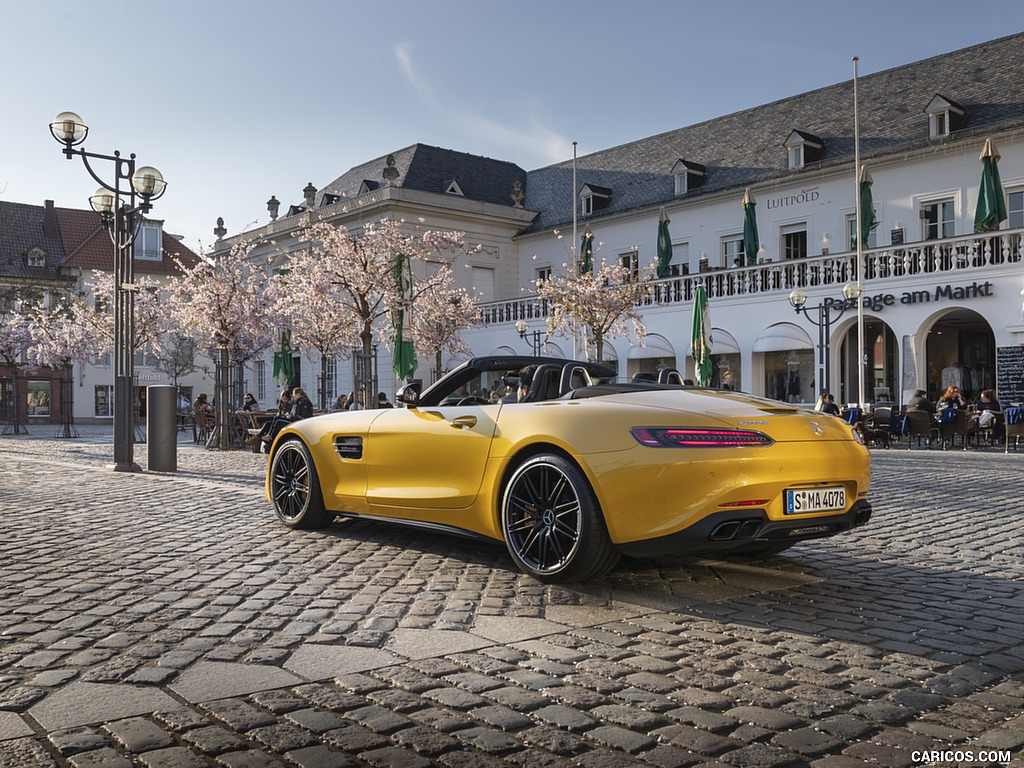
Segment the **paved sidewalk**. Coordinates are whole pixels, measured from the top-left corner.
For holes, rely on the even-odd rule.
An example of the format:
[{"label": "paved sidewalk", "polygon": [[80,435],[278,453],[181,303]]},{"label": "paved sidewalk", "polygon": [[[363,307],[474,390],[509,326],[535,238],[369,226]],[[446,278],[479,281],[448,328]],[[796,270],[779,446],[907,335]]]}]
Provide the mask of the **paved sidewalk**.
[{"label": "paved sidewalk", "polygon": [[[545,587],[517,573],[501,547],[348,520],[321,532],[291,532],[276,523],[261,493],[265,457],[245,451],[209,451],[181,442],[176,473],[111,473],[110,429],[79,427],[84,436],[62,441],[37,426],[30,437],[0,437],[0,766],[23,767],[344,766],[733,766],[904,766],[956,764],[922,758],[921,751],[973,754],[976,765],[1024,765],[1024,516],[1019,491],[1024,452],[874,450],[873,522],[866,528],[832,540],[806,543],[767,561],[626,561],[604,580],[576,587]],[[135,456],[145,467],[146,445]]]}]

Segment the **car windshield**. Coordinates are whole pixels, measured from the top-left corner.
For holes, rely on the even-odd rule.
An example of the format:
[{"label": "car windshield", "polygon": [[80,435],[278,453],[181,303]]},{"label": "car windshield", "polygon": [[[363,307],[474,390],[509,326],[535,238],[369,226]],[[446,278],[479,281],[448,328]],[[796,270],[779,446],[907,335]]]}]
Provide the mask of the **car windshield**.
[{"label": "car windshield", "polygon": [[456,405],[460,403],[469,404],[496,403],[509,396],[514,397],[518,384],[520,367],[491,371],[467,371],[468,379],[453,381],[453,385],[457,384],[455,389],[442,397],[439,405]]}]

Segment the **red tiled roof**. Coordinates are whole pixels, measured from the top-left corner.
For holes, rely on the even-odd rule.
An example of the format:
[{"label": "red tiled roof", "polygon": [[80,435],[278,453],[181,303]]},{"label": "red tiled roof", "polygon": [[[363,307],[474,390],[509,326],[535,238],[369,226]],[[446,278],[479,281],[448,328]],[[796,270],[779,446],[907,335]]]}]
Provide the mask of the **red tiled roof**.
[{"label": "red tiled roof", "polygon": [[[114,260],[114,247],[106,230],[101,224],[99,217],[94,211],[63,208],[56,208],[58,227],[66,256],[64,267],[112,271]],[[135,259],[135,272],[142,274],[176,274],[179,268],[172,257],[176,257],[188,266],[195,265],[201,258],[181,242],[163,231],[163,258],[159,261]]]}]

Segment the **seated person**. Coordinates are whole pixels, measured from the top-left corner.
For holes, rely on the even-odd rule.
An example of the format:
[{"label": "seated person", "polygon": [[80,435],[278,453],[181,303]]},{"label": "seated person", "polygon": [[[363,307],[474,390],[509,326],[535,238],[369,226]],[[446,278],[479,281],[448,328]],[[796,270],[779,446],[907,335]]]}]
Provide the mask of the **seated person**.
[{"label": "seated person", "polygon": [[993,428],[993,439],[999,440],[1003,439],[1005,432],[1002,407],[997,398],[994,390],[988,389],[981,392],[977,406],[977,414],[972,418],[968,428],[970,433],[980,429]]},{"label": "seated person", "polygon": [[536,365],[529,365],[520,370],[519,375],[519,382],[516,391],[501,398],[501,403],[509,403],[522,402],[529,392],[532,384],[534,375],[538,366]]},{"label": "seated person", "polygon": [[965,399],[962,395],[959,388],[951,385],[946,390],[936,405],[939,410],[950,408],[955,410],[966,409],[967,403]]},{"label": "seated person", "polygon": [[936,405],[927,398],[927,393],[923,390],[916,390],[912,398],[908,401],[906,411],[922,411],[927,412],[930,416],[934,418],[937,412]]}]

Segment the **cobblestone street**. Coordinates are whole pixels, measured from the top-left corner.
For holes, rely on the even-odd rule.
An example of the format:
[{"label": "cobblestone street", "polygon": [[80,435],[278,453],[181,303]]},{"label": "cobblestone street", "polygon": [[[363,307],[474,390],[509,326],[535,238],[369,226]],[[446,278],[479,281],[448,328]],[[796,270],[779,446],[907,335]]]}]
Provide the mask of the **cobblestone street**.
[{"label": "cobblestone street", "polygon": [[[265,457],[244,451],[212,452],[181,442],[176,473],[112,473],[110,430],[68,440],[51,439],[52,428],[36,427],[31,436],[0,437],[0,766],[15,768],[339,767],[628,766],[811,766],[1024,765],[1024,521],[1020,488],[1024,452],[873,450],[875,516],[867,527],[838,538],[805,543],[767,561],[623,561],[607,579],[579,586],[547,587],[518,574],[503,548],[384,525],[341,520],[320,533],[291,531],[277,523],[261,492]],[[139,445],[135,457],[145,467],[146,445]]]}]

